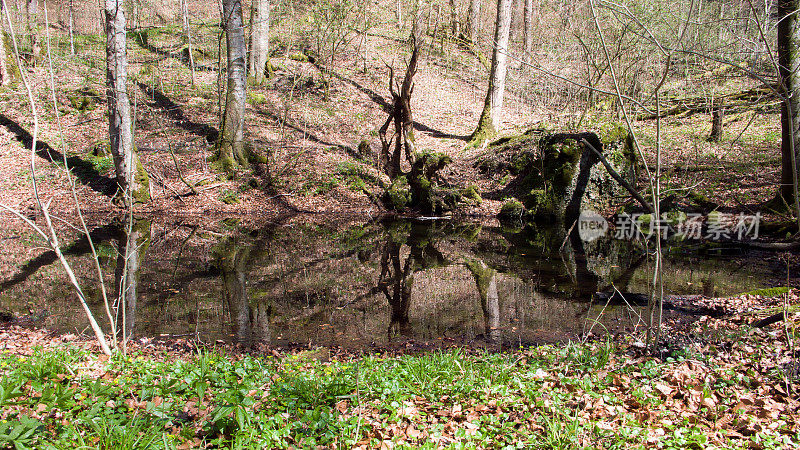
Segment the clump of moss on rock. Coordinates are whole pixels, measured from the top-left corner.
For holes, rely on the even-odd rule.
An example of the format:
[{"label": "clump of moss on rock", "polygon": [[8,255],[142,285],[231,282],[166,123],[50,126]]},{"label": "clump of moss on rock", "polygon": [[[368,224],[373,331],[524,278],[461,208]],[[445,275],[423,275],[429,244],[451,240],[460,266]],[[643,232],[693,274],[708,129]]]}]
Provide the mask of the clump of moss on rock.
[{"label": "clump of moss on rock", "polygon": [[[486,156],[476,162],[476,167],[481,168],[494,177],[507,181],[509,177],[514,176],[506,187],[507,192],[515,197],[524,207],[525,219],[541,219],[567,222],[575,219],[582,208],[602,209],[610,204],[614,196],[623,195],[622,190],[599,162],[599,158],[586,146],[585,141],[600,151],[616,171],[631,182],[635,181],[635,156],[630,148],[626,129],[618,125],[606,125],[599,134],[591,133],[554,133],[544,130],[531,130],[523,135],[495,141],[486,151]],[[500,215],[509,215],[507,210]]]}]

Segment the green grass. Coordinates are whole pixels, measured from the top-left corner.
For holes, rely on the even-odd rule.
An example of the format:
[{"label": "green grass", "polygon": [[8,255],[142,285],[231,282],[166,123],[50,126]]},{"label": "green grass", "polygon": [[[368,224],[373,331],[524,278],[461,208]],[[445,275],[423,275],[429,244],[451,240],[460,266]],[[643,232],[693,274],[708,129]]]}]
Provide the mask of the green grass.
[{"label": "green grass", "polygon": [[[648,433],[658,426],[664,434],[658,441],[663,448],[704,448],[709,430],[693,415],[673,414],[654,386],[665,381],[670,369],[690,359],[679,354],[664,361],[648,359],[629,360],[608,343],[534,347],[504,354],[458,350],[437,351],[417,356],[383,357],[376,355],[326,362],[291,356],[284,358],[232,355],[205,350],[179,359],[168,355],[118,354],[105,362],[92,354],[68,347],[45,351],[35,348],[32,356],[0,355],[0,448],[176,448],[181,445],[238,448],[334,446],[350,448],[360,442],[376,448],[383,438],[412,447],[428,448],[437,441],[449,448],[646,448]],[[784,448],[798,438],[779,428],[726,444],[742,449],[757,442],[763,448]],[[719,373],[727,381],[703,388],[722,397],[720,409],[730,408],[738,402],[733,389],[750,384],[750,379]],[[645,410],[670,419],[659,424],[642,421],[624,408],[626,399],[635,398]],[[428,435],[419,436],[409,432],[411,424]],[[613,420],[598,411],[618,411]]]}]

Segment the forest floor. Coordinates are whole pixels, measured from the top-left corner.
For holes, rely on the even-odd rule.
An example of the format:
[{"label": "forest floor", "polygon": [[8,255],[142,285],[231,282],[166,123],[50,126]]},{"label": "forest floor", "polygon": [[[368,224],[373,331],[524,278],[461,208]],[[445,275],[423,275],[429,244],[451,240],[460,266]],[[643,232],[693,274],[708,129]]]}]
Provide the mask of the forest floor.
[{"label": "forest floor", "polygon": [[[800,414],[796,385],[800,369],[795,348],[797,313],[789,313],[790,321],[761,328],[749,326],[755,318],[778,310],[784,299],[747,295],[726,299],[707,299],[707,307],[723,313],[692,322],[667,322],[663,332],[666,339],[654,352],[644,349],[645,330],[609,339],[592,338],[579,342],[515,349],[501,353],[455,348],[422,353],[397,351],[367,355],[323,348],[279,352],[265,347],[248,350],[224,344],[207,346],[184,340],[161,342],[145,338],[128,343],[127,354],[101,355],[95,341],[5,325],[0,332],[0,444],[42,448],[187,448],[250,447],[393,448],[399,446],[442,448],[713,448],[784,449],[800,445]],[[796,304],[797,296],[791,291],[789,301]]]},{"label": "forest floor", "polygon": [[[197,70],[193,75],[181,55],[182,41],[178,27],[158,27],[149,31],[146,44],[132,37],[129,46],[131,96],[136,112],[136,143],[142,163],[150,175],[153,202],[139,207],[139,213],[191,215],[228,214],[265,216],[287,211],[385,213],[384,207],[370,198],[378,198],[389,181],[376,164],[380,145],[377,134],[390,105],[388,64],[393,64],[397,73],[403,71],[403,32],[386,27],[369,34],[356,51],[341,52],[329,72],[303,58],[304,44],[276,29],[273,57],[274,75],[262,86],[250,86],[248,94],[246,139],[254,152],[270,161],[239,172],[232,180],[220,174],[208,163],[219,121],[216,29],[204,24],[195,38],[198,51]],[[76,57],[69,55],[63,35],[56,34],[52,55],[59,116],[66,140],[62,140],[51,99],[48,66],[43,63],[27,71],[39,115],[39,130],[34,130],[32,113],[21,83],[0,90],[0,202],[24,211],[33,207],[30,149],[33,132],[37,131],[36,179],[41,197],[52,202],[51,209],[71,218],[75,208],[61,161],[64,154],[79,180],[77,194],[84,210],[105,213],[115,211],[109,196],[113,191],[113,164],[105,152],[107,133],[102,42],[94,35],[78,36]],[[681,194],[698,193],[727,211],[753,213],[774,196],[779,176],[779,116],[773,112],[732,111],[725,116],[725,130],[719,142],[707,142],[711,117],[702,113],[671,116],[662,120],[663,180],[666,191]],[[473,165],[482,148],[465,148],[481,112],[486,85],[486,69],[470,51],[448,41],[425,47],[416,78],[412,104],[418,150],[447,153],[454,161],[442,173],[443,179],[460,189],[475,185],[480,193],[499,189],[504,181],[483,176]],[[523,67],[511,67],[504,111],[504,136],[536,127],[568,131],[597,131],[610,120],[601,106],[586,111],[562,96],[534,96],[524,80],[532,75]],[[655,160],[655,120],[634,122],[648,164]],[[457,215],[494,217],[504,201],[486,199],[478,204],[463,204]],[[200,191],[194,196],[179,175]],[[359,150],[362,141],[370,146],[368,151]]]}]

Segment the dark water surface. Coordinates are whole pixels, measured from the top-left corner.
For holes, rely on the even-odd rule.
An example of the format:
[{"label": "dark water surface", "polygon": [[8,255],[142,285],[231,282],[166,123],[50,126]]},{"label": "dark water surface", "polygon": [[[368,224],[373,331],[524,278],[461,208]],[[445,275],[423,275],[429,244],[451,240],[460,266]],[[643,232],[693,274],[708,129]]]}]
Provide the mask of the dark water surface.
[{"label": "dark water surface", "polygon": [[[634,302],[647,297],[653,264],[643,244],[603,239],[585,243],[554,225],[514,229],[446,221],[406,221],[318,224],[299,216],[282,223],[242,225],[234,219],[203,226],[137,220],[127,232],[125,222],[97,227],[92,233],[112,302],[120,291],[127,294],[116,310],[117,320],[133,338],[198,338],[205,341],[221,340],[272,346],[333,345],[354,349],[423,343],[451,343],[507,347],[571,339],[591,328],[596,333],[634,326],[642,306],[592,301],[594,292],[624,291]],[[0,275],[0,311],[10,312],[24,323],[64,332],[84,332],[88,325],[76,297],[53,253],[34,249],[34,242],[24,235],[5,234],[1,243],[5,270]],[[778,284],[785,272],[776,256],[721,249],[722,256],[701,253],[691,248],[669,248],[664,274],[667,294],[680,296],[705,295],[725,296]],[[77,237],[63,246],[101,324],[107,322],[87,239]]]}]

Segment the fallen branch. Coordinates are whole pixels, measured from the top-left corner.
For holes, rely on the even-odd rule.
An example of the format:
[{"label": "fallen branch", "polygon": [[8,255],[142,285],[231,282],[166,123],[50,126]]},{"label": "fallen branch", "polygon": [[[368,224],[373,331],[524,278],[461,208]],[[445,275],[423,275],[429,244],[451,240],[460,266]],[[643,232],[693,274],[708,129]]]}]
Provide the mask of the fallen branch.
[{"label": "fallen branch", "polygon": [[193,184],[189,183],[183,176],[173,149],[172,148],[171,144],[168,144],[168,148],[174,162],[178,177],[182,182],[188,186],[192,194],[197,195],[198,193]]}]

